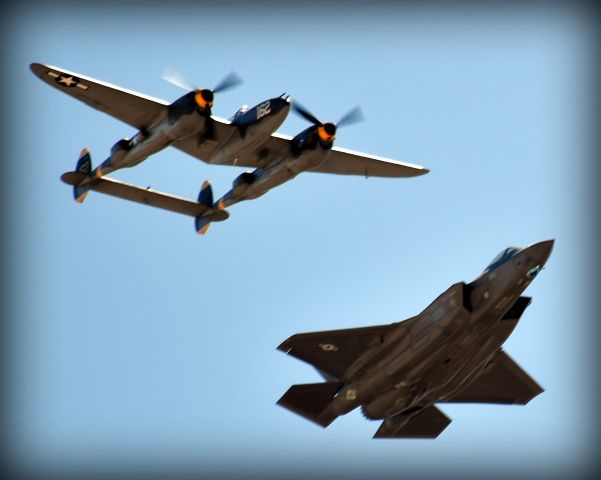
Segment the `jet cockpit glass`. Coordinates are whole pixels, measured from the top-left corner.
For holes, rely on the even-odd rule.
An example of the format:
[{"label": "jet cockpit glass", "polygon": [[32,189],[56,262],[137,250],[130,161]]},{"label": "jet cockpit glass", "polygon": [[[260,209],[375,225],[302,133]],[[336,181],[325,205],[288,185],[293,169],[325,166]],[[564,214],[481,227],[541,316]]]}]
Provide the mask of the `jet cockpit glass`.
[{"label": "jet cockpit glass", "polygon": [[500,252],[491,262],[484,271],[485,273],[499,266],[517,254],[521,249],[516,247],[509,247]]}]

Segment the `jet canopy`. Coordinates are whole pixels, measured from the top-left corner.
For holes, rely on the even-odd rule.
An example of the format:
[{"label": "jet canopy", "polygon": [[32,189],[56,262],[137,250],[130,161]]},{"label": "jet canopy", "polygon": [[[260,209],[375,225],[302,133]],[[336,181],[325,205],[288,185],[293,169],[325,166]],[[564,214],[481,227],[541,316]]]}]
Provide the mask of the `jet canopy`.
[{"label": "jet canopy", "polygon": [[521,249],[517,247],[508,247],[499,253],[491,262],[484,271],[484,274],[496,268],[517,254]]}]

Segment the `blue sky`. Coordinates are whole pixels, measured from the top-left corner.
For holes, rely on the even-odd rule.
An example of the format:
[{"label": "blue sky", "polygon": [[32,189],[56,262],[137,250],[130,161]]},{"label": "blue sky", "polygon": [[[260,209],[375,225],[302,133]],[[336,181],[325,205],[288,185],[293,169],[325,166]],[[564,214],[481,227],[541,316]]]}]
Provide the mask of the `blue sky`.
[{"label": "blue sky", "polygon": [[[578,9],[509,8],[353,6],[336,8],[230,4],[201,8],[184,3],[95,7],[60,4],[11,9],[5,90],[11,117],[7,192],[11,209],[8,248],[10,316],[8,430],[14,464],[47,470],[145,467],[183,469],[220,474],[337,473],[351,476],[373,467],[381,474],[464,475],[490,470],[514,474],[576,472],[590,463],[594,449],[592,364],[595,360],[590,255],[594,246],[592,169],[592,26]],[[217,96],[214,114],[227,118],[242,104],[253,105],[286,91],[322,119],[335,120],[356,104],[362,107],[366,122],[340,130],[336,145],[426,166],[432,173],[413,179],[369,179],[308,173],[254,201],[232,206],[229,221],[213,225],[205,237],[196,235],[190,218],[91,193],[83,205],[76,204],[59,174],[72,169],[83,146],[90,148],[95,164],[105,159],[114,142],[135,130],[47,86],[28,71],[30,62],[47,63],[172,102],[184,92],[160,79],[165,67],[177,67],[193,84],[212,86],[233,69],[245,80],[243,86]],[[546,391],[525,407],[453,405],[440,407],[454,421],[436,441],[372,441],[377,425],[354,411],[324,430],[274,404],[291,384],[321,381],[310,366],[276,351],[277,345],[293,333],[390,323],[417,314],[453,282],[473,279],[503,247],[522,246],[550,238],[557,240],[547,267],[526,292],[535,299],[504,348]],[[166,149],[135,168],[114,173],[115,178],[194,199],[203,180],[211,179],[216,196],[225,192],[242,169],[207,165],[174,149]],[[291,114],[278,131],[293,136],[307,124]]]}]

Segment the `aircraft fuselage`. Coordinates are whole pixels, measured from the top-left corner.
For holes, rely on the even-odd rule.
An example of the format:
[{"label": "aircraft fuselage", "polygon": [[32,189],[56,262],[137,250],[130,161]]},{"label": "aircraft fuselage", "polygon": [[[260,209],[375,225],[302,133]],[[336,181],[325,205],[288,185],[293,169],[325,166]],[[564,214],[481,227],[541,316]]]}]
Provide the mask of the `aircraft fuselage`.
[{"label": "aircraft fuselage", "polygon": [[[175,142],[193,136],[197,136],[202,139],[211,135],[208,125],[211,110],[202,110],[195,102],[194,92],[190,92],[171,104],[167,113],[156,119],[148,129],[138,131],[133,137],[120,140],[112,147],[111,154],[95,171],[93,176],[102,176],[118,169],[132,167]],[[229,130],[228,138],[219,138],[221,147],[210,157],[210,163],[225,163],[235,156],[256,148],[266,141],[285,119],[290,109],[290,104],[287,98],[277,97],[261,103],[251,109],[239,110],[230,122],[239,128]]]},{"label": "aircraft fuselage", "polygon": [[290,110],[290,101],[288,97],[277,97],[265,101],[250,109],[243,107],[230,119],[231,124],[238,127],[234,132],[210,157],[210,164],[217,164],[230,163],[233,157],[235,165],[237,157],[256,150],[268,140],[272,133],[276,131],[286,118]]},{"label": "aircraft fuselage", "polygon": [[345,374],[346,384],[322,414],[323,418],[334,418],[361,406],[365,415],[371,419],[382,419],[405,413],[408,419],[425,407],[450,397],[467,386],[481,371],[507,338],[517,323],[519,316],[507,315],[523,291],[542,267],[550,254],[552,242],[541,242],[521,250],[511,258],[485,272],[470,284],[459,283],[452,286],[417,316],[408,320],[411,324],[410,329],[398,329],[387,337],[382,344],[366,352],[351,365]]}]

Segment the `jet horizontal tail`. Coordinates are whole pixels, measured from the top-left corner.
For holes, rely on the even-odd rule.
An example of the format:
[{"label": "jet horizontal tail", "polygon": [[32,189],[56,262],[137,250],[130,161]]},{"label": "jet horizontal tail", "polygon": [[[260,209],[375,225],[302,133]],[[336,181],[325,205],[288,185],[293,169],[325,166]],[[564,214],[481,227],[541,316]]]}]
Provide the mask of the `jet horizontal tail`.
[{"label": "jet horizontal tail", "polygon": [[292,411],[317,424],[323,427],[327,427],[337,416],[328,415],[326,416],[322,415],[324,411],[331,402],[336,394],[344,384],[339,382],[324,382],[326,383],[303,384],[295,385],[291,386],[285,394],[278,400],[277,404]]},{"label": "jet horizontal tail", "polygon": [[391,417],[385,420],[377,431],[373,438],[425,438],[432,439],[438,437],[443,430],[450,424],[451,420],[438,409],[433,406],[429,406],[420,411],[416,414],[408,418],[402,414]]}]

